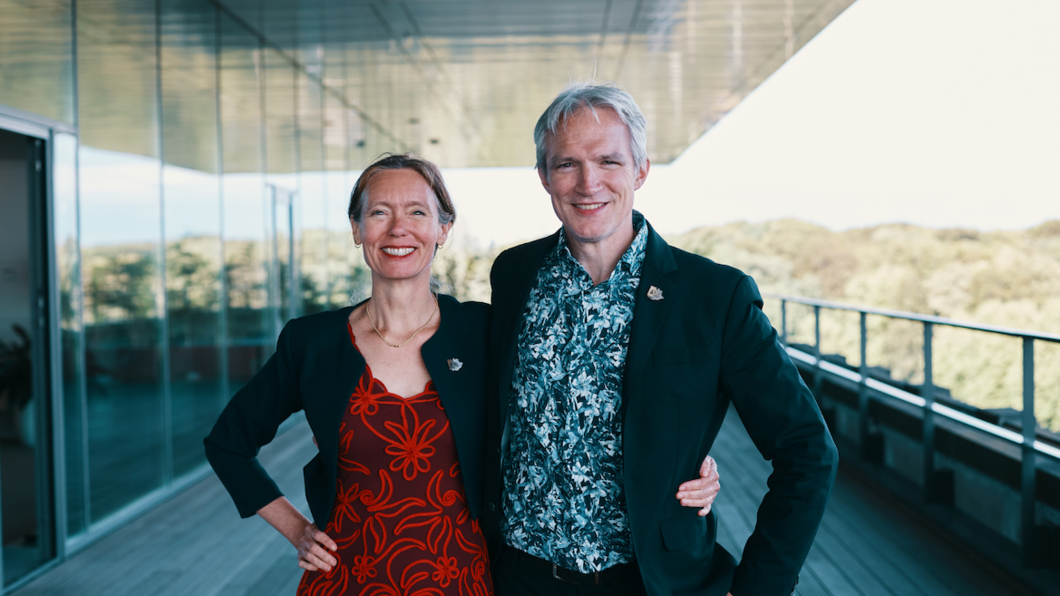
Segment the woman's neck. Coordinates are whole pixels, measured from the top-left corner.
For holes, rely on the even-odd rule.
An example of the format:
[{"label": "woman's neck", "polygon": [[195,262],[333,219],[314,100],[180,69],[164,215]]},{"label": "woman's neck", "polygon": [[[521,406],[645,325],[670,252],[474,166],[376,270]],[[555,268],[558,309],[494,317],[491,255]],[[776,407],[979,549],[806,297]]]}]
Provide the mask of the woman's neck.
[{"label": "woman's neck", "polygon": [[419,280],[404,280],[400,282],[373,280],[371,296],[367,305],[371,310],[372,317],[379,330],[388,332],[395,336],[405,336],[420,328],[433,314],[436,308],[436,299],[430,290],[430,285]]}]

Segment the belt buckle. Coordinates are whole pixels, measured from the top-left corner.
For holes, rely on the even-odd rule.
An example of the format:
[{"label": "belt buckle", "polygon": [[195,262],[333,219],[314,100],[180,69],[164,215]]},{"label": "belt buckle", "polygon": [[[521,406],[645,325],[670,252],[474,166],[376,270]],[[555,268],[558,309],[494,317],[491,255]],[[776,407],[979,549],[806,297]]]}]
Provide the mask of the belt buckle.
[{"label": "belt buckle", "polygon": [[[588,582],[571,581],[559,575],[559,571],[562,570],[566,571],[566,569],[561,567],[554,563],[552,565],[552,577],[557,580],[574,585],[588,585]],[[593,572],[593,585],[600,585],[599,571]],[[581,574],[585,576],[589,574]]]}]

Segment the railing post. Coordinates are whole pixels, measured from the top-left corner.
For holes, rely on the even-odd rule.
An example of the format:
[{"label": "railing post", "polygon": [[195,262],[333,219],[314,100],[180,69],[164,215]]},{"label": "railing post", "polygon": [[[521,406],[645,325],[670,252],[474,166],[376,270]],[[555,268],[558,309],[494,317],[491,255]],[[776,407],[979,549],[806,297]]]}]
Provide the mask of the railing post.
[{"label": "railing post", "polygon": [[923,485],[925,500],[932,503],[935,489],[935,426],[933,406],[935,401],[935,395],[933,381],[933,367],[932,340],[933,324],[929,322],[923,322],[923,348],[924,378],[922,396],[924,400],[922,424],[923,472]]},{"label": "railing post", "polygon": [[816,397],[820,393],[821,377],[821,359],[820,306],[814,305],[815,332],[815,341],[814,345],[815,359],[814,384],[813,391]]},{"label": "railing post", "polygon": [[860,378],[858,392],[860,447],[862,459],[870,459],[868,451],[869,431],[869,411],[867,385],[868,368],[867,361],[867,316],[866,312],[859,312],[859,324],[860,332],[859,337],[860,349],[859,370]]},{"label": "railing post", "polygon": [[781,342],[785,345],[787,345],[787,311],[786,307],[787,301],[783,299],[781,301]]},{"label": "railing post", "polygon": [[1036,453],[1034,446],[1037,425],[1034,407],[1034,359],[1033,338],[1023,337],[1023,395],[1022,432],[1023,436],[1021,466],[1021,541],[1023,564],[1027,568],[1039,566],[1041,549],[1037,548],[1036,539]]}]

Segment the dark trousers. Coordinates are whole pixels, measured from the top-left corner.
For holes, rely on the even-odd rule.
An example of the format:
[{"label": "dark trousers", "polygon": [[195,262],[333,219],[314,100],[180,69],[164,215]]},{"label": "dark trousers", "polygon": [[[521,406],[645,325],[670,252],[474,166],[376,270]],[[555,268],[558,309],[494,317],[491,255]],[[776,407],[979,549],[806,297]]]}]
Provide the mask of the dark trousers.
[{"label": "dark trousers", "polygon": [[554,578],[551,571],[542,561],[511,547],[502,547],[492,575],[496,596],[646,596],[646,591],[635,563],[623,567],[623,572],[605,578],[600,585],[577,585]]}]

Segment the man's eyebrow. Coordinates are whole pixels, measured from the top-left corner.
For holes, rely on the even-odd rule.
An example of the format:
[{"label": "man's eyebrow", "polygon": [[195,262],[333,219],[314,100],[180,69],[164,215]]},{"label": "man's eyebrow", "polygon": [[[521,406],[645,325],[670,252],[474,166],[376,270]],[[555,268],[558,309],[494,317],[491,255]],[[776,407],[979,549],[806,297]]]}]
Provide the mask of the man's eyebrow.
[{"label": "man's eyebrow", "polygon": [[611,154],[606,154],[599,157],[598,159],[604,161],[623,161],[626,159],[625,154],[621,153],[613,153]]}]

